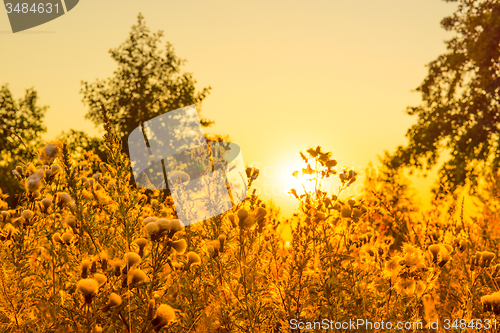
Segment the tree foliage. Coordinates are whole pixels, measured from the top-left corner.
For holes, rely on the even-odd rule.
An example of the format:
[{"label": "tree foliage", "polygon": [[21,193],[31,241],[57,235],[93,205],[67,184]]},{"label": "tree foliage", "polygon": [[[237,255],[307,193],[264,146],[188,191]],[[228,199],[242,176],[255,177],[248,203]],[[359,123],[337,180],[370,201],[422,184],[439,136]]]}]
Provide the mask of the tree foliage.
[{"label": "tree foliage", "polygon": [[[195,81],[190,73],[182,72],[181,67],[186,61],[177,57],[171,44],[167,41],[164,55],[159,46],[163,32],[151,33],[149,28],[145,24],[143,15],[139,14],[137,24],[133,25],[128,39],[118,47],[110,50],[111,57],[117,62],[118,69],[114,72],[114,76],[105,80],[98,80],[94,83],[82,82],[81,92],[84,96],[83,101],[90,106],[86,118],[91,120],[97,125],[102,125],[101,112],[101,104],[104,104],[109,111],[110,120],[116,125],[118,133],[126,143],[126,136],[141,123],[165,112],[193,104],[197,104],[198,110],[202,101],[209,93],[210,87],[204,89],[200,92],[196,92]],[[202,125],[207,126],[212,122],[202,119]]]},{"label": "tree foliage", "polygon": [[443,190],[453,190],[470,180],[471,188],[474,192],[481,175],[488,171],[498,170],[500,159],[498,152],[500,140],[499,132],[500,112],[500,1],[488,1],[459,0],[458,9],[454,14],[443,19],[441,23],[444,29],[456,32],[455,37],[446,42],[448,51],[430,63],[427,77],[417,89],[422,94],[423,104],[415,107],[408,107],[407,114],[418,116],[418,121],[408,131],[409,144],[405,147],[400,146],[390,161],[391,167],[406,166],[415,166],[420,169],[430,169],[437,164],[438,159],[443,150],[450,151],[451,156],[439,170],[439,174]]},{"label": "tree foliage", "polygon": [[15,179],[12,170],[19,164],[27,160],[32,158],[41,144],[41,134],[47,130],[43,123],[43,118],[48,107],[37,105],[38,101],[38,93],[33,89],[27,89],[24,96],[16,101],[13,97],[7,85],[3,85],[0,89],[0,178],[2,181],[2,190],[10,197],[6,200],[10,205],[14,205],[17,201],[14,195],[20,191],[19,184]]}]

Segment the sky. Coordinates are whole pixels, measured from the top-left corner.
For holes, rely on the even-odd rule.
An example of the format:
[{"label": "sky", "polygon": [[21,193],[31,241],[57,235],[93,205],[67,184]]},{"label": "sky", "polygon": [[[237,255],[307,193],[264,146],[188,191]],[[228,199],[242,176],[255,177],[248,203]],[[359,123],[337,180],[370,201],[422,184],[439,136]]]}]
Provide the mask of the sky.
[{"label": "sky", "polygon": [[[457,5],[439,0],[369,0],[347,1],[334,0],[212,1],[134,0],[84,0],[68,13],[50,22],[23,32],[12,34],[6,12],[0,13],[0,85],[7,84],[16,99],[21,97],[26,89],[32,87],[38,92],[40,104],[49,106],[45,119],[48,132],[43,136],[48,141],[71,128],[100,136],[103,132],[84,118],[88,108],[82,103],[81,80],[92,82],[112,76],[116,66],[108,51],[124,42],[140,11],[144,15],[146,24],[153,32],[164,30],[163,43],[171,41],[178,56],[187,60],[184,70],[193,73],[199,89],[211,85],[212,91],[202,104],[202,116],[214,120],[216,124],[205,131],[212,133],[226,134],[241,147],[245,163],[261,168],[261,174],[254,186],[264,199],[273,199],[287,217],[292,213],[297,201],[286,192],[296,184],[290,173],[304,166],[298,152],[320,145],[338,161],[340,167],[345,166],[361,171],[386,150],[391,151],[407,142],[405,132],[417,119],[405,114],[406,107],[418,105],[421,101],[419,93],[414,91],[427,75],[426,65],[446,51],[445,42],[454,35],[440,27],[440,19],[453,13]],[[428,189],[435,177],[431,174],[427,179],[412,178],[424,201],[429,200]],[[358,179],[359,187],[353,186],[347,195],[363,195],[362,179]]]}]

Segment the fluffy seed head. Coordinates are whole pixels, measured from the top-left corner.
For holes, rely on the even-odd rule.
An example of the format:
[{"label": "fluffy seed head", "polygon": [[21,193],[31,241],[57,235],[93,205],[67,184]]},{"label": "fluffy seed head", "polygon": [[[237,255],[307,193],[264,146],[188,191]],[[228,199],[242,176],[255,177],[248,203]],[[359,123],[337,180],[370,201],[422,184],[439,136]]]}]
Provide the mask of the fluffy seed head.
[{"label": "fluffy seed head", "polygon": [[144,226],[148,224],[149,223],[153,222],[157,220],[157,218],[153,217],[149,217],[145,218],[142,222],[143,227]]},{"label": "fluffy seed head", "polygon": [[73,238],[73,234],[69,233],[70,232],[65,232],[61,237],[62,241],[67,245],[69,245],[71,242]]},{"label": "fluffy seed head", "polygon": [[78,281],[77,286],[76,285],[78,291],[83,294],[86,304],[90,304],[97,293],[99,285],[97,281],[94,279],[89,278],[87,279],[82,279]]},{"label": "fluffy seed head", "polygon": [[41,203],[45,210],[45,211],[49,209],[52,204],[52,200],[49,198],[45,198],[41,200]]},{"label": "fluffy seed head", "polygon": [[248,212],[243,208],[241,209],[237,212],[238,218],[241,220],[239,221],[244,221],[248,216]]},{"label": "fluffy seed head", "polygon": [[96,273],[95,273],[93,277],[98,283],[99,285],[99,287],[106,283],[107,282],[107,278],[104,274]]},{"label": "fluffy seed head", "polygon": [[105,312],[109,311],[111,307],[116,307],[120,306],[122,302],[122,298],[117,294],[115,293],[111,293],[108,299],[108,301],[106,305],[102,308],[102,311]]},{"label": "fluffy seed head", "polygon": [[174,233],[182,230],[182,225],[180,221],[181,220],[175,219],[173,220],[171,220],[170,227],[171,232],[173,232]]},{"label": "fluffy seed head", "polygon": [[155,222],[150,222],[144,226],[144,230],[147,235],[152,238],[154,238],[159,232],[159,227],[157,223]]},{"label": "fluffy seed head", "polygon": [[130,267],[141,262],[141,257],[137,254],[133,252],[126,252],[124,256],[124,260],[127,266]]},{"label": "fluffy seed head", "polygon": [[26,220],[30,220],[34,215],[33,211],[29,210],[24,210],[22,213],[23,218]]},{"label": "fluffy seed head", "polygon": [[143,282],[147,280],[147,276],[142,270],[138,269],[135,269],[130,272],[130,280],[129,287],[130,289],[134,287],[137,284]]},{"label": "fluffy seed head", "polygon": [[180,239],[180,240],[169,242],[170,246],[179,254],[183,254],[185,251],[187,247],[187,243],[184,239]]},{"label": "fluffy seed head", "polygon": [[88,277],[88,272],[91,265],[91,261],[87,259],[86,259],[82,261],[81,266],[81,277],[85,279],[86,278]]},{"label": "fluffy seed head", "polygon": [[187,270],[193,265],[199,265],[201,262],[199,255],[194,252],[188,252],[187,255],[187,259],[188,259],[186,267],[186,271]]},{"label": "fluffy seed head", "polygon": [[161,304],[158,308],[156,312],[155,318],[152,321],[153,326],[155,326],[155,331],[158,332],[162,328],[167,325],[172,321],[175,319],[175,313],[173,308],[168,305],[164,304]]},{"label": "fluffy seed head", "polygon": [[52,238],[53,242],[59,243],[63,244],[64,243],[59,233],[54,233],[56,234],[53,234]]}]

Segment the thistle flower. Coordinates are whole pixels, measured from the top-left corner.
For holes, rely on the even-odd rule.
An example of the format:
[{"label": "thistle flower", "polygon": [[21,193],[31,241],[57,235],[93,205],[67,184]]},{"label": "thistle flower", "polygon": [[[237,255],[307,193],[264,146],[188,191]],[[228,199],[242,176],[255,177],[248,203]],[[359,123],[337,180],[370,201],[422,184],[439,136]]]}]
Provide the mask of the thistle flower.
[{"label": "thistle flower", "polygon": [[77,282],[77,290],[83,294],[85,301],[85,303],[90,304],[96,295],[98,291],[98,286],[99,288],[98,282],[94,279],[89,278],[91,279],[83,279]]},{"label": "thistle flower", "polygon": [[147,244],[147,239],[143,238],[139,238],[135,240],[134,239],[134,243],[139,247],[139,256],[143,257],[143,252],[145,247]]},{"label": "thistle flower", "polygon": [[179,239],[181,240],[167,242],[169,243],[167,244],[169,245],[179,254],[183,254],[185,251],[187,247],[187,242],[183,239]]},{"label": "thistle flower", "polygon": [[104,272],[107,268],[108,260],[109,259],[108,254],[106,250],[102,250],[99,255],[99,260],[101,264],[101,268]]},{"label": "thistle flower", "polygon": [[142,222],[142,225],[145,226],[149,223],[154,222],[158,219],[155,217],[149,217],[145,218]]},{"label": "thistle flower", "polygon": [[121,269],[122,261],[120,260],[115,260],[111,262],[114,269],[114,275],[118,277],[119,276],[121,275]]},{"label": "thistle flower", "polygon": [[343,208],[341,211],[341,216],[345,218],[347,218],[351,217],[351,209],[347,208]]},{"label": "thistle flower", "polygon": [[165,304],[161,304],[156,311],[155,317],[152,321],[152,325],[153,325],[156,332],[160,331],[161,329],[175,319],[175,314],[174,309],[170,307],[171,306]]},{"label": "thistle flower", "polygon": [[438,257],[439,251],[440,253],[441,248],[438,244],[434,244],[429,246],[429,250],[431,253],[433,257],[433,259],[432,257],[434,263],[437,263]]},{"label": "thistle flower", "polygon": [[247,211],[243,208],[241,209],[237,212],[237,215],[240,221],[240,227],[242,227],[241,222],[243,222],[248,216],[249,215]]},{"label": "thistle flower", "polygon": [[52,240],[53,242],[62,244],[66,243],[61,239],[61,237],[59,233],[55,233],[54,235],[53,233]]},{"label": "thistle flower", "polygon": [[182,230],[183,227],[179,219],[174,219],[170,221],[170,238],[177,232]]},{"label": "thistle flower", "polygon": [[70,195],[68,193],[62,192],[64,193],[57,193],[56,195],[58,199],[58,204],[61,208],[62,207],[71,203],[72,199]]},{"label": "thistle flower", "polygon": [[64,244],[69,245],[70,245],[72,240],[73,240],[73,236],[74,237],[72,233],[66,232],[61,236],[61,238],[64,243]]},{"label": "thistle flower", "polygon": [[48,210],[52,204],[52,200],[49,198],[45,198],[41,200],[41,203],[43,207],[43,211],[45,212],[49,211]]},{"label": "thistle flower", "polygon": [[102,308],[102,312],[107,312],[113,307],[117,307],[121,305],[122,303],[122,299],[119,295],[115,293],[111,293],[108,299],[108,301],[106,305]]},{"label": "thistle flower", "polygon": [[99,288],[107,282],[107,277],[103,274],[98,273],[94,274],[93,278],[99,283]]},{"label": "thistle flower", "polygon": [[186,271],[189,270],[192,265],[199,265],[201,262],[199,255],[194,252],[188,252],[187,254],[187,258],[188,260],[186,265],[185,268]]},{"label": "thistle flower", "polygon": [[229,220],[230,220],[232,227],[235,228],[237,227],[237,225],[235,221],[235,217],[234,214],[229,214],[227,215]]},{"label": "thistle flower", "polygon": [[159,229],[160,231],[158,224],[155,222],[151,222],[147,224],[144,227],[145,234],[151,238],[153,240],[155,240],[157,237],[159,233]]},{"label": "thistle flower", "polygon": [[22,213],[22,217],[26,220],[30,220],[34,215],[33,211],[32,211],[28,209],[29,210],[24,210]]},{"label": "thistle flower", "polygon": [[163,218],[156,220],[156,224],[158,225],[159,229],[159,234],[164,233],[166,234],[170,232],[171,228],[171,224],[172,224],[170,220]]},{"label": "thistle flower", "polygon": [[86,259],[82,261],[81,266],[81,277],[85,279],[86,277],[87,279],[88,275],[89,269],[91,265],[91,261],[87,259]]},{"label": "thistle flower", "polygon": [[76,233],[76,221],[75,217],[71,216],[68,216],[65,221],[68,226],[72,228],[73,232]]},{"label": "thistle flower", "polygon": [[490,266],[491,262],[495,257],[495,254],[491,252],[487,251],[483,251],[481,255],[481,267],[486,267]]},{"label": "thistle flower", "polygon": [[127,252],[126,254],[125,252],[124,258],[125,266],[122,272],[122,273],[126,274],[129,268],[141,262],[141,257],[137,254],[133,252]]},{"label": "thistle flower", "polygon": [[130,289],[134,288],[137,284],[143,282],[147,280],[147,276],[142,270],[138,269],[135,269],[130,272],[130,276],[129,289]]}]

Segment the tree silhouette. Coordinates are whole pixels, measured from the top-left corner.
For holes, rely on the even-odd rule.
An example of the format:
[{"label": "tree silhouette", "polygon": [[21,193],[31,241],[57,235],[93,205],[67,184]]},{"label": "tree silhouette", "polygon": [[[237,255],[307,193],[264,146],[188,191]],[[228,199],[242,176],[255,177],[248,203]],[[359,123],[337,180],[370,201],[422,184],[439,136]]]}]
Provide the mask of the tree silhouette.
[{"label": "tree silhouette", "polygon": [[[453,15],[443,19],[441,24],[447,30],[456,32],[456,36],[446,42],[448,51],[430,63],[427,77],[417,89],[422,94],[423,104],[415,107],[408,107],[407,114],[418,116],[418,121],[408,131],[409,144],[405,147],[399,146],[389,162],[390,167],[414,166],[420,169],[430,169],[434,166],[443,150],[449,149],[451,156],[438,171],[442,185],[440,193],[453,190],[470,180],[472,193],[476,189],[480,176],[486,172],[498,170],[500,161],[499,146],[500,140],[499,131],[500,111],[500,1],[488,1],[459,0],[458,9]],[[448,2],[455,2],[458,0],[444,0]]]},{"label": "tree silhouette", "polygon": [[1,190],[8,195],[7,201],[11,207],[15,207],[17,203],[16,193],[19,193],[22,189],[12,173],[16,166],[29,160],[36,154],[42,143],[41,138],[41,134],[46,131],[43,121],[47,106],[42,107],[37,105],[38,99],[38,93],[33,89],[27,89],[23,98],[16,101],[13,97],[7,85],[3,85],[0,89],[0,170]]},{"label": "tree silhouette", "polygon": [[[117,126],[116,131],[122,138],[124,148],[126,148],[127,137],[130,132],[145,121],[163,113],[192,104],[196,104],[199,111],[201,103],[208,94],[211,87],[205,88],[200,92],[195,92],[195,81],[190,73],[181,72],[181,67],[185,61],[177,57],[170,43],[166,43],[165,54],[158,48],[163,32],[151,33],[145,24],[143,15],[139,13],[137,24],[132,26],[128,39],[117,48],[110,50],[111,57],[117,62],[118,69],[114,72],[114,76],[106,80],[98,80],[94,83],[82,82],[81,92],[84,96],[83,102],[89,105],[89,110],[85,117],[91,120],[97,125],[102,125],[101,110],[101,105],[105,105],[109,112],[109,119]],[[202,118],[202,126],[209,126],[212,122]]]}]

